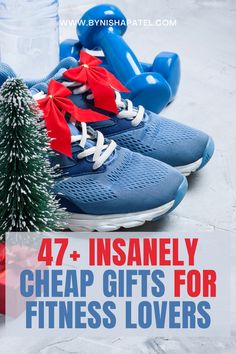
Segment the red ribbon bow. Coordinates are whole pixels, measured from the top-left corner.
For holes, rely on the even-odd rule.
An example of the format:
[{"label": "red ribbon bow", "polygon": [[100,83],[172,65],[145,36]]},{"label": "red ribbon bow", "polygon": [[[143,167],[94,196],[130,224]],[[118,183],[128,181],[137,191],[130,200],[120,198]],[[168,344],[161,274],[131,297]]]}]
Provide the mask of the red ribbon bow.
[{"label": "red ribbon bow", "polygon": [[62,84],[54,80],[51,80],[48,87],[48,93],[46,97],[38,100],[39,108],[43,111],[46,127],[48,131],[48,134],[51,139],[51,147],[55,150],[70,157],[72,156],[71,143],[71,135],[69,127],[64,117],[64,113],[70,113],[74,119],[80,122],[94,122],[108,119],[108,117],[88,109],[89,110],[84,110],[79,108],[71,101],[67,97],[71,95],[71,91]]},{"label": "red ribbon bow", "polygon": [[118,109],[115,100],[114,88],[115,89],[122,92],[130,92],[126,87],[122,85],[120,81],[116,79],[114,75],[104,68],[99,65],[103,62],[95,57],[81,50],[80,55],[80,64],[77,68],[73,68],[66,71],[63,74],[65,77],[73,81],[85,84],[88,84],[94,96],[94,103],[96,107],[110,111],[118,114]]}]

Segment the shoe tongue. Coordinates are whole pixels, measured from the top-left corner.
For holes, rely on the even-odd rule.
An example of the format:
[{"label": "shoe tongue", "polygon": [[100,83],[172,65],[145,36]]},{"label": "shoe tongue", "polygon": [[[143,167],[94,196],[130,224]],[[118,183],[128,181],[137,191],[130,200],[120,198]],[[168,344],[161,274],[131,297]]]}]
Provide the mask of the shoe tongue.
[{"label": "shoe tongue", "polygon": [[[72,136],[81,135],[82,131],[79,126],[76,127],[73,123],[69,122],[68,125]],[[93,140],[89,139],[88,138],[85,145],[85,149],[88,148],[92,147],[96,144],[95,143]],[[78,143],[77,144],[78,146]]]},{"label": "shoe tongue", "polygon": [[70,122],[71,123],[68,123],[69,128],[72,136],[80,135],[81,133],[77,128],[75,125]]},{"label": "shoe tongue", "polygon": [[[96,140],[90,139],[88,138],[86,141],[85,147],[83,148],[82,149],[78,142],[76,142],[72,144],[72,148],[73,156],[75,156],[79,153],[77,152],[82,152],[84,149],[88,149],[95,146],[96,144]],[[78,124],[77,128],[73,123],[69,122],[68,125],[72,136],[81,135],[82,132],[80,127]],[[107,162],[111,161],[116,155],[116,151],[112,151],[114,152],[108,157]],[[86,158],[86,159],[92,162],[93,160],[93,156],[91,155]]]}]

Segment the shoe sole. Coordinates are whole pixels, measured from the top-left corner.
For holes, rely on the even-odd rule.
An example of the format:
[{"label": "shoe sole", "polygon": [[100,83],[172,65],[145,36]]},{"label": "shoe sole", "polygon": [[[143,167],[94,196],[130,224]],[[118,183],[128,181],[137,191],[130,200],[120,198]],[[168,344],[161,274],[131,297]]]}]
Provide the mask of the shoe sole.
[{"label": "shoe sole", "polygon": [[68,226],[71,231],[82,231],[86,232],[97,231],[112,231],[117,230],[122,227],[126,228],[130,228],[139,226],[143,225],[147,221],[151,221],[159,219],[162,216],[168,213],[177,207],[177,205],[181,202],[183,198],[186,193],[188,185],[185,177],[183,181],[177,191],[175,199],[163,205],[153,209],[132,213],[122,214],[100,215],[94,215],[82,214],[70,213],[70,217],[67,222]]},{"label": "shoe sole", "polygon": [[214,143],[212,139],[212,138],[209,137],[206,147],[201,158],[198,160],[190,164],[182,166],[180,166],[174,167],[185,176],[189,176],[192,173],[197,171],[201,169],[208,163],[212,156],[214,152]]}]

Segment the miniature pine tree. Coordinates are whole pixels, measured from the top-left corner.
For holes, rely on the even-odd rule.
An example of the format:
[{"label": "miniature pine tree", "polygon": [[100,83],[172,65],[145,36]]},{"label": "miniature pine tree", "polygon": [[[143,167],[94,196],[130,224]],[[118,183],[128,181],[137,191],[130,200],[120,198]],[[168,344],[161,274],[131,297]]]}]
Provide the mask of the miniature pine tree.
[{"label": "miniature pine tree", "polygon": [[50,149],[49,142],[41,112],[39,110],[36,104],[22,80],[14,78],[6,81],[0,91],[0,234],[10,231],[45,231],[56,230],[61,227],[61,223],[65,215],[51,191],[54,183],[54,172],[50,166],[48,158]]}]

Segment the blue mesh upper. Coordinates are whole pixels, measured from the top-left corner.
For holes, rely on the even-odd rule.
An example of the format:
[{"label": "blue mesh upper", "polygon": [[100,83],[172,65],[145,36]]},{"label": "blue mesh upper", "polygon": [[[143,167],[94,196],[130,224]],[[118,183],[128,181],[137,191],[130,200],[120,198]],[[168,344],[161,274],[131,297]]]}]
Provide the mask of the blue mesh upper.
[{"label": "blue mesh upper", "polygon": [[[144,124],[132,129],[114,134],[105,134],[116,141],[119,145],[148,156],[153,157],[174,166],[180,166],[189,164],[201,158],[207,144],[209,137],[207,134],[177,122],[164,118],[153,113],[148,112],[148,118]],[[104,134],[103,129],[101,130]]]},{"label": "blue mesh upper", "polygon": [[77,160],[77,155],[78,151],[75,142],[73,150],[73,159],[63,158],[58,160],[65,174],[65,178],[57,183],[54,190],[58,196],[62,195],[62,205],[72,212],[85,213],[97,215],[113,214],[134,212],[152,209],[174,200],[178,189],[183,180],[183,176],[176,170],[156,160],[146,157],[123,148],[118,147],[113,155],[102,167],[95,171],[92,168],[93,163],[89,157],[82,160]]},{"label": "blue mesh upper", "polygon": [[134,212],[152,209],[162,205],[175,199],[178,188],[183,181],[183,177],[177,171],[158,161],[132,152],[126,149],[120,148],[117,153],[117,157],[109,164],[107,164],[105,170],[96,172],[68,177],[55,185],[55,193],[62,194],[65,198],[70,200],[72,204],[78,207],[80,212],[97,215]]}]

